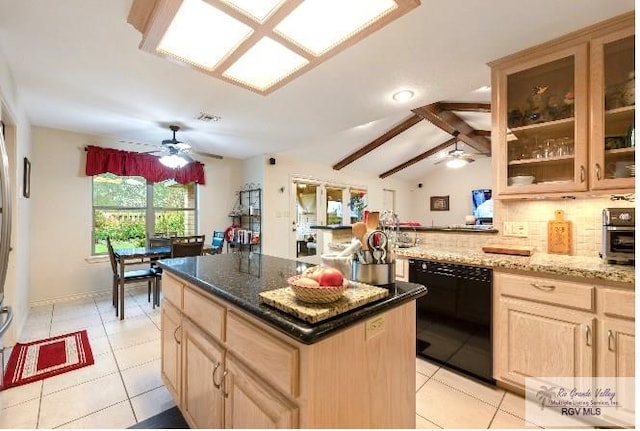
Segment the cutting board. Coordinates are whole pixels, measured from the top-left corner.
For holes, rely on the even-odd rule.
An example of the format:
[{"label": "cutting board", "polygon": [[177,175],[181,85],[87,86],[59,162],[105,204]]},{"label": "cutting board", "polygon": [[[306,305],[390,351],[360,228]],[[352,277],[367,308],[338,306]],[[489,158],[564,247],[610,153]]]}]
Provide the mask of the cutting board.
[{"label": "cutting board", "polygon": [[387,297],[389,293],[388,289],[357,282],[350,281],[350,287],[346,289],[343,296],[340,300],[327,304],[312,304],[301,301],[296,298],[291,288],[287,287],[258,293],[264,303],[265,303],[310,323],[315,323],[324,320],[374,301]]},{"label": "cutting board", "polygon": [[572,241],[571,222],[564,219],[565,215],[563,210],[556,210],[554,213],[555,219],[548,222],[548,235],[547,239],[548,247],[548,253],[557,254],[570,254],[572,247]]},{"label": "cutting board", "polygon": [[505,254],[510,255],[530,256],[533,252],[533,247],[531,246],[509,245],[507,244],[488,244],[484,246],[483,245],[482,250],[487,253]]}]

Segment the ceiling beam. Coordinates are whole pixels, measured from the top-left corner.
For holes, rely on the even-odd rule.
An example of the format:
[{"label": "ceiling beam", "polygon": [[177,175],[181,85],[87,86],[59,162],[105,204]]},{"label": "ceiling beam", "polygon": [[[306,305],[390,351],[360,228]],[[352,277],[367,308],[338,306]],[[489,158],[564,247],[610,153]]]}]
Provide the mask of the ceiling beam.
[{"label": "ceiling beam", "polygon": [[480,135],[463,120],[452,112],[443,110],[440,103],[435,103],[417,108],[412,111],[446,132],[453,135],[458,131],[458,139],[481,153],[491,154],[491,142],[485,137]]},{"label": "ceiling beam", "polygon": [[447,111],[470,112],[476,112],[491,113],[491,104],[487,103],[469,103],[447,102],[440,102],[440,106],[442,110]]},{"label": "ceiling beam", "polygon": [[383,179],[408,167],[452,145],[458,140],[454,137],[444,142],[409,160],[379,175],[379,178]]},{"label": "ceiling beam", "polygon": [[487,130],[477,130],[475,131],[476,135],[486,137],[490,137],[491,135],[491,131]]},{"label": "ceiling beam", "polygon": [[414,113],[415,114],[404,120],[393,128],[363,147],[354,152],[338,162],[333,167],[334,170],[339,170],[369,153],[411,127],[421,121],[425,117]]}]

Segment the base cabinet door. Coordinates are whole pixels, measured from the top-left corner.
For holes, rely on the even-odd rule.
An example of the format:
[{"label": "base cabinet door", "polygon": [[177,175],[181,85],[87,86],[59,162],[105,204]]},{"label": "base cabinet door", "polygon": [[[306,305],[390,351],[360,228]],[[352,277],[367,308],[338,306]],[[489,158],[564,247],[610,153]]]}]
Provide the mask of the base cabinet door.
[{"label": "base cabinet door", "polygon": [[227,374],[224,379],[223,386],[225,401],[225,428],[257,429],[280,428],[298,428],[298,408],[290,401],[255,375],[229,354],[226,359]]},{"label": "base cabinet door", "polygon": [[612,319],[604,319],[601,326],[600,337],[599,375],[611,377],[634,377],[635,363],[635,322]]},{"label": "base cabinet door", "polygon": [[222,428],[224,416],[223,407],[224,398],[221,389],[221,385],[224,369],[224,350],[208,336],[191,322],[185,319],[182,343],[183,347],[182,404],[182,411],[187,421],[192,428]]},{"label": "base cabinet door", "polygon": [[495,367],[496,379],[506,380],[524,387],[526,377],[557,377],[590,376],[593,371],[594,319],[591,314],[524,301],[500,298],[500,317],[497,336],[499,341]]},{"label": "base cabinet door", "polygon": [[161,315],[161,367],[162,377],[167,388],[175,400],[180,400],[181,389],[180,385],[181,373],[181,360],[182,316],[180,311],[165,300],[162,304]]}]

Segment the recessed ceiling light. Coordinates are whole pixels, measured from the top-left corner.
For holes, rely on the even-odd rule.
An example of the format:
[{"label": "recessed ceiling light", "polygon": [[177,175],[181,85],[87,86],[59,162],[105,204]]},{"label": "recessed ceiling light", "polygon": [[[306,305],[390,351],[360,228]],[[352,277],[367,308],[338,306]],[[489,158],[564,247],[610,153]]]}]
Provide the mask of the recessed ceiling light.
[{"label": "recessed ceiling light", "polygon": [[487,92],[491,91],[491,86],[487,85],[485,85],[475,90],[475,91],[480,92]]},{"label": "recessed ceiling light", "polygon": [[397,92],[392,95],[393,100],[400,102],[401,102],[409,100],[414,96],[414,92],[410,90],[403,90]]}]

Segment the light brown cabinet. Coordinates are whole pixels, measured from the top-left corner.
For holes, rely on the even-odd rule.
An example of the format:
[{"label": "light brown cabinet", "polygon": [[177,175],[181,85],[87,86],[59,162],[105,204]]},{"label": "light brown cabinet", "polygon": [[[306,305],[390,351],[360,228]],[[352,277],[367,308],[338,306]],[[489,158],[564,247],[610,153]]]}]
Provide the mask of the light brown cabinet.
[{"label": "light brown cabinet", "polygon": [[226,428],[255,429],[286,428],[298,428],[298,408],[295,404],[266,384],[239,361],[230,355],[227,359],[226,367],[228,374],[225,378],[223,385],[225,393],[225,424]]},{"label": "light brown cabinet", "polygon": [[182,411],[187,421],[197,428],[224,428],[224,398],[221,386],[225,373],[224,351],[218,344],[187,319],[184,326],[183,347],[183,356],[184,362],[183,370]]},{"label": "light brown cabinet", "polygon": [[497,380],[523,389],[527,377],[633,376],[635,363],[634,352],[634,321],[635,313],[633,307],[635,295],[632,286],[609,287],[599,284],[565,279],[561,277],[533,275],[529,273],[494,271],[494,376]]},{"label": "light brown cabinet", "polygon": [[494,184],[499,198],[523,198],[542,195],[551,196],[573,195],[598,190],[630,191],[634,189],[635,164],[635,141],[632,137],[635,97],[633,93],[634,49],[634,15],[630,13],[490,63],[492,70],[492,106],[493,170],[496,176]]},{"label": "light brown cabinet", "polygon": [[162,330],[162,378],[189,425],[194,428],[415,428],[415,300],[360,322],[314,344],[306,345],[278,332],[229,303],[165,271],[163,275]]},{"label": "light brown cabinet", "polygon": [[165,301],[161,311],[161,371],[165,385],[174,398],[179,401],[181,392],[181,377],[182,357],[181,353],[182,325],[182,315],[178,309]]}]

